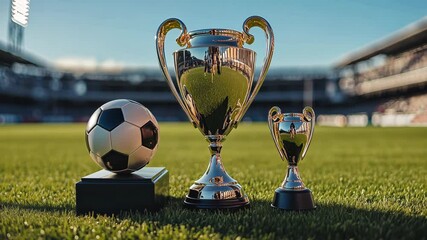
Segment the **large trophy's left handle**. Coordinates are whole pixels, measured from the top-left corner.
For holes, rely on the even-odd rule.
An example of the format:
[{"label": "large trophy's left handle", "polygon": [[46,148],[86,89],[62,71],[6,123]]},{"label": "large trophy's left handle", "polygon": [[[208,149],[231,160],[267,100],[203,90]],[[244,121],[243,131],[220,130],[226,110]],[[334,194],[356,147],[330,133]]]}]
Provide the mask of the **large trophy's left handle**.
[{"label": "large trophy's left handle", "polygon": [[258,79],[255,86],[252,91],[248,99],[240,116],[240,118],[243,117],[249,107],[255,98],[264,81],[270,66],[271,60],[273,56],[274,46],[274,34],[270,25],[265,19],[259,16],[251,16],[244,21],[243,26],[243,34],[245,43],[250,44],[254,43],[254,36],[249,33],[249,30],[253,27],[258,27],[265,31],[267,44],[266,49],[266,53],[263,66]]},{"label": "large trophy's left handle", "polygon": [[186,45],[189,41],[189,37],[186,26],[181,20],[175,18],[171,18],[164,21],[159,27],[157,31],[156,40],[156,47],[158,59],[162,72],[165,77],[170,88],[173,94],[182,108],[192,124],[196,126],[194,122],[189,113],[189,110],[182,100],[175,86],[169,73],[166,61],[164,46],[166,36],[169,31],[173,29],[181,29],[181,34],[176,40],[177,44],[182,47]]},{"label": "large trophy's left handle", "polygon": [[315,125],[315,113],[312,107],[307,106],[303,109],[303,113],[304,119],[305,121],[310,122],[310,130],[309,134],[308,141],[304,150],[303,149],[302,158],[303,160],[309,147],[310,146],[314,131]]}]

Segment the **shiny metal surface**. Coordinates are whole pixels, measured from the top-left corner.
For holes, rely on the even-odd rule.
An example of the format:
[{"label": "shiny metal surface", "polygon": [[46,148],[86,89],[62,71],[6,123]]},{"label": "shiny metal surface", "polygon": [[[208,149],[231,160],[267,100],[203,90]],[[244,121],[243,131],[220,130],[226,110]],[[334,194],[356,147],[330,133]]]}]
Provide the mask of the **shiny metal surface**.
[{"label": "shiny metal surface", "polygon": [[[161,24],[157,32],[156,43],[159,64],[172,92],[193,125],[199,129],[209,143],[211,155],[210,163],[204,175],[192,185],[185,203],[197,208],[225,208],[240,207],[248,204],[249,200],[239,184],[227,174],[223,166],[220,153],[224,139],[242,118],[258,92],[264,80],[272,58],[274,46],[274,37],[271,27],[265,19],[257,16],[247,18],[243,25],[243,32],[225,29],[207,29],[188,32],[186,26],[178,19],[168,19]],[[250,44],[254,42],[254,38],[248,31],[253,27],[259,27],[264,30],[267,40],[267,46],[266,55],[259,79],[254,84],[254,77],[256,53],[249,49],[243,48],[243,44]],[[172,81],[166,62],[164,48],[164,43],[167,33],[174,28],[182,30],[176,41],[183,49],[178,50],[173,53],[176,77],[176,83]]]},{"label": "shiny metal surface", "polygon": [[282,115],[280,108],[275,106],[270,109],[268,116],[268,121],[271,134],[282,160],[287,160],[288,164],[287,175],[281,187],[287,190],[304,190],[306,189],[299,175],[297,165],[305,156],[313,136],[315,121],[315,115],[314,110],[310,107],[305,107],[302,113],[283,113]]},{"label": "shiny metal surface", "polygon": [[209,46],[207,47],[198,47],[180,50],[174,53],[175,69],[177,76],[177,83],[180,95],[189,115],[194,123],[205,136],[210,135],[227,135],[240,119],[247,103],[252,85],[255,66],[255,52],[248,49],[232,47],[218,46]]}]

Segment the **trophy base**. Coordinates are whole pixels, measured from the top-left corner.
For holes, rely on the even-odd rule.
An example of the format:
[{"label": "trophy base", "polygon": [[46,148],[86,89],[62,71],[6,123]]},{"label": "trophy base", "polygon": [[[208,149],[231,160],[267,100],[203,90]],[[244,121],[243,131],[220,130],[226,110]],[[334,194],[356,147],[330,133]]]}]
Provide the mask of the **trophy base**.
[{"label": "trophy base", "polygon": [[185,200],[184,199],[184,203],[187,208],[196,209],[237,209],[247,207],[249,206],[249,200],[247,196],[242,197],[237,199],[228,199],[214,200],[200,199],[192,198],[187,196]]},{"label": "trophy base", "polygon": [[80,182],[76,183],[76,215],[95,213],[96,214],[116,214],[125,211],[157,210],[161,208],[167,200],[169,192],[169,172],[163,167],[146,167],[132,173],[125,175],[121,175],[110,172],[106,170],[101,170],[82,178]]},{"label": "trophy base", "polygon": [[275,195],[271,206],[275,208],[286,210],[295,211],[313,210],[317,207],[315,207],[311,191],[309,189],[305,189],[300,191],[294,191],[286,190],[282,188],[277,188],[275,191]]}]

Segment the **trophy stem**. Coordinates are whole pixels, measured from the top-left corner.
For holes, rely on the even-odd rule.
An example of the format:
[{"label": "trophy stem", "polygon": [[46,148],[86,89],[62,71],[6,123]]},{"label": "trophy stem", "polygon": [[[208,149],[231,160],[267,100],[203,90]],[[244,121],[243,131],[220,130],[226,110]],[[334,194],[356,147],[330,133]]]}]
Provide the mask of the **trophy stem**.
[{"label": "trophy stem", "polygon": [[299,175],[298,167],[295,165],[289,165],[287,169],[287,174],[284,181],[281,186],[283,188],[287,190],[302,190],[306,189],[306,188]]},{"label": "trophy stem", "polygon": [[191,186],[188,194],[184,202],[189,207],[207,209],[215,209],[238,208],[249,205],[249,201],[247,196],[237,181],[227,174],[223,165],[220,154],[222,147],[222,141],[224,140],[224,136],[207,136],[207,140],[209,141],[209,149],[211,153],[210,163],[204,175]]},{"label": "trophy stem", "polygon": [[234,185],[238,182],[228,175],[223,165],[221,156],[222,142],[225,138],[222,136],[216,136],[214,137],[207,137],[209,144],[209,149],[211,153],[211,157],[210,162],[206,171],[200,179],[195,182],[197,183],[203,184],[226,185]]}]

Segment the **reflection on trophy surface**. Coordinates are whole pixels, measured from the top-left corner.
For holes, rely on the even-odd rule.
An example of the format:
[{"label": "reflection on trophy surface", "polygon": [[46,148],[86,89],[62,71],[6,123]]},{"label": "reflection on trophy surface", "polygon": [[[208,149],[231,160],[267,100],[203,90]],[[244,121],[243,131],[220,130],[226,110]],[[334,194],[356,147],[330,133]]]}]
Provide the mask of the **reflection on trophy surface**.
[{"label": "reflection on trophy surface", "polygon": [[[192,185],[184,202],[188,207],[203,208],[234,208],[248,205],[249,201],[241,186],[227,174],[222,163],[220,154],[222,143],[233,128],[236,128],[238,123],[242,118],[258,92],[264,80],[271,61],[274,45],[274,37],[270,26],[266,20],[257,16],[247,18],[243,25],[243,32],[225,29],[207,29],[188,32],[185,25],[179,19],[169,19],[163,22],[158,29],[156,41],[158,58],[163,73],[173,94],[193,125],[199,129],[209,143],[211,158],[210,163],[204,175]],[[243,48],[243,44],[253,44],[254,38],[248,31],[253,27],[259,27],[265,32],[267,39],[267,51],[263,66],[258,80],[254,82],[255,61],[256,53],[249,49]],[[176,83],[173,82],[167,69],[164,48],[164,43],[166,35],[170,29],[180,29],[181,33],[176,41],[183,49],[178,50],[173,53],[176,78]]]},{"label": "reflection on trophy surface", "polygon": [[302,113],[281,113],[280,107],[272,107],[269,112],[268,118],[269,126],[272,137],[282,159],[288,161],[288,166],[286,178],[280,187],[276,189],[272,206],[278,208],[288,210],[310,210],[315,208],[311,191],[305,187],[299,175],[297,164],[305,157],[313,135],[315,122],[315,115],[314,110],[310,107],[305,107]]}]

